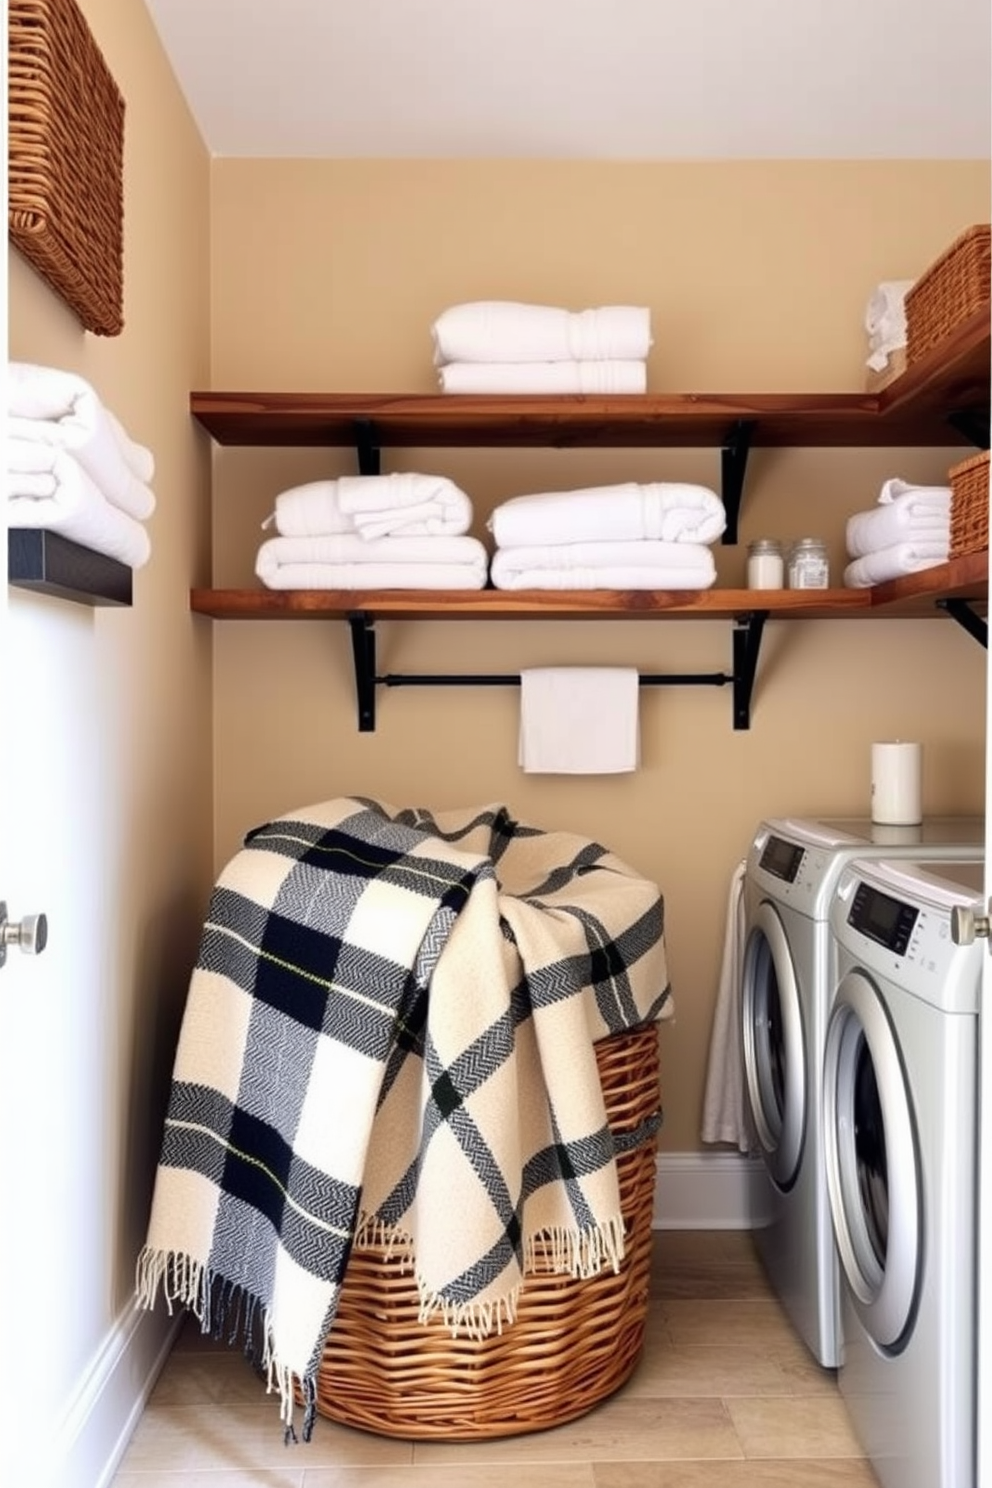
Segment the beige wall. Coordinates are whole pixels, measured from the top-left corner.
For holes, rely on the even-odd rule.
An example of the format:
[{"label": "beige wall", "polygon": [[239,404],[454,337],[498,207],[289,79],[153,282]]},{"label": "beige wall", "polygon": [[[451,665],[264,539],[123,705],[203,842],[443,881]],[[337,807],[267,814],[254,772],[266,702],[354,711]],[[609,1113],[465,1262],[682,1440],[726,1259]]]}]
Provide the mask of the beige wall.
[{"label": "beige wall", "polygon": [[[209,379],[209,163],[144,7],[133,0],[83,0],[82,9],[125,98],[124,331],[114,339],[89,335],[59,298],[12,248],[8,265],[10,357],[80,372],[156,458],[150,563],[135,574],[133,608],[93,609],[11,589],[9,603],[18,646],[30,651],[36,707],[30,689],[4,721],[22,731],[22,754],[42,775],[18,782],[27,820],[22,863],[40,845],[46,855],[44,897],[27,907],[48,910],[50,947],[31,972],[36,1041],[22,1045],[18,1058],[38,1061],[33,1080],[58,1135],[50,1150],[30,1148],[45,1164],[44,1199],[51,1212],[34,1215],[25,1239],[58,1250],[57,1260],[41,1277],[18,1276],[13,1286],[27,1290],[39,1360],[17,1340],[17,1368],[29,1390],[45,1397],[43,1430],[22,1432],[30,1447],[33,1481],[44,1436],[68,1485],[98,1481],[82,1442],[57,1441],[59,1431],[81,1415],[78,1401],[103,1390],[123,1337],[133,1340],[134,1263],[144,1236],[175,1039],[212,873],[211,774],[211,629],[189,613],[188,588],[209,575],[209,443],[188,417],[188,387]],[[106,1391],[101,1427],[120,1430],[105,1408],[120,1386]],[[41,716],[52,721],[44,737],[30,732]],[[46,776],[43,763],[52,754],[58,763]],[[91,1449],[107,1461],[103,1442]],[[135,1405],[125,1390],[124,1413]]]},{"label": "beige wall", "polygon": [[[212,165],[212,386],[225,390],[434,391],[429,323],[446,305],[473,298],[510,298],[578,307],[614,302],[650,304],[655,341],[649,365],[650,391],[846,390],[862,386],[864,304],[876,282],[918,274],[963,227],[989,216],[988,166],[976,163],[585,164],[496,162],[221,162]],[[217,624],[215,663],[215,848],[218,866],[237,847],[244,829],[272,814],[340,793],[367,793],[401,805],[457,806],[502,800],[522,820],[588,833],[663,886],[677,1021],[663,1030],[668,1151],[698,1149],[702,1091],[730,875],[762,815],[866,812],[871,741],[894,736],[925,742],[925,805],[929,813],[979,811],[983,806],[985,654],[952,621],[939,621],[770,623],[763,646],[750,732],[733,732],[728,690],[655,689],[642,692],[642,768],[631,778],[525,777],[516,766],[517,694],[513,689],[379,690],[377,732],[357,734],[348,627],[342,623]],[[642,670],[720,670],[731,666],[731,625],[714,622],[415,623],[378,625],[381,671],[510,671],[541,664],[635,664]],[[750,536],[820,534],[828,540],[839,582],[845,516],[872,504],[886,476],[941,482],[960,449],[909,451],[757,450],[751,457],[738,546],[717,549],[720,583],[739,585]],[[455,478],[474,499],[479,536],[493,503],[522,492],[635,479],[689,479],[719,487],[719,451],[384,451],[383,468],[437,471]],[[218,450],[215,454],[214,583],[250,586],[262,520],[279,490],[304,479],[355,472],[350,451]]]}]

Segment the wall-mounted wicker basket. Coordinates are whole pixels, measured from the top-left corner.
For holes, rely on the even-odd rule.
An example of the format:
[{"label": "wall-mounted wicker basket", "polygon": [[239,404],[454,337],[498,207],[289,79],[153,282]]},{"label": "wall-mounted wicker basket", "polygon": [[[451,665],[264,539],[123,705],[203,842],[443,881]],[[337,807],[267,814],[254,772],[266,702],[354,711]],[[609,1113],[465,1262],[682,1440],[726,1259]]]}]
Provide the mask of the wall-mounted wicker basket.
[{"label": "wall-mounted wicker basket", "polygon": [[949,557],[954,558],[988,550],[989,539],[990,455],[987,450],[952,467],[949,473],[952,494]]},{"label": "wall-mounted wicker basket", "polygon": [[[340,1423],[386,1436],[455,1441],[509,1436],[559,1425],[587,1412],[618,1389],[634,1370],[642,1351],[649,1294],[657,1143],[652,1122],[660,1110],[658,1029],[652,1024],[607,1038],[594,1045],[608,1120],[618,1144],[617,1164],[627,1252],[616,1273],[610,1267],[587,1279],[540,1270],[528,1271],[514,1322],[488,1338],[453,1337],[439,1318],[420,1324],[417,1285],[403,1258],[383,1244],[370,1243],[352,1248],[333,1326],[325,1342],[317,1383],[317,1410]],[[651,1135],[627,1146],[646,1125]]]},{"label": "wall-mounted wicker basket", "polygon": [[9,237],[22,254],[67,303],[87,330],[112,337],[123,328],[123,146],[124,100],[74,0],[8,0],[8,175]]},{"label": "wall-mounted wicker basket", "polygon": [[967,228],[920,277],[908,292],[905,301],[907,324],[907,355],[910,365],[944,341],[958,325],[989,303],[992,274],[992,255],[990,251],[990,225],[980,224]]}]

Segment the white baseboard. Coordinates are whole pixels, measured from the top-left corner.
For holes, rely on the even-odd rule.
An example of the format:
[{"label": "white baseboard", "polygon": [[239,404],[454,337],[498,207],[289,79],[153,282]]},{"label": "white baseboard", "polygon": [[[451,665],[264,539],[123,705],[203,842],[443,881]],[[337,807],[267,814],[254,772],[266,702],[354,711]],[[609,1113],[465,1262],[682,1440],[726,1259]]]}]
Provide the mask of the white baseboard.
[{"label": "white baseboard", "polygon": [[51,1488],[106,1488],[112,1481],[121,1458],[183,1320],[180,1315],[171,1317],[141,1310],[134,1306],[121,1315],[91,1362],[57,1428],[52,1445],[52,1462],[58,1465],[51,1480]]},{"label": "white baseboard", "polygon": [[761,1161],[731,1152],[699,1152],[695,1153],[660,1153],[657,1158],[657,1177],[653,1222],[654,1229],[753,1229],[767,1223],[769,1215],[769,1189],[766,1171]]}]

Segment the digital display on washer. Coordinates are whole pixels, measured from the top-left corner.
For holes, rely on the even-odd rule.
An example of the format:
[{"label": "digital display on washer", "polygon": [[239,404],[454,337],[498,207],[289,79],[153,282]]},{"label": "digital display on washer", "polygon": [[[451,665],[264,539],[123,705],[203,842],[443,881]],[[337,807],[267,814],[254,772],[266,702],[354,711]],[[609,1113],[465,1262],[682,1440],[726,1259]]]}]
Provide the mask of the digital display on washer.
[{"label": "digital display on washer", "polygon": [[794,881],[803,857],[804,849],[786,840],[772,835],[764,847],[759,862],[759,866],[773,875],[788,882]]},{"label": "digital display on washer", "polygon": [[873,940],[900,955],[904,953],[919,913],[918,909],[871,887],[862,881],[858,886],[848,917],[849,924]]}]

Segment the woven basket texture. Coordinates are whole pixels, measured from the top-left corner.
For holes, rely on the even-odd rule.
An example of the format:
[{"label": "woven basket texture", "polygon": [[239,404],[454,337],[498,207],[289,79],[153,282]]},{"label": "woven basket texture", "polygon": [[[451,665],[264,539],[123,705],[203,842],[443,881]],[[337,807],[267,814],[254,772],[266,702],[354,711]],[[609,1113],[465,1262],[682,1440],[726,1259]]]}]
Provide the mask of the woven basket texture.
[{"label": "woven basket texture", "polygon": [[905,296],[908,360],[911,364],[944,341],[960,323],[989,303],[992,278],[992,255],[990,251],[990,225],[978,224],[965,231],[950,246],[921,276]]},{"label": "woven basket texture", "polygon": [[[317,1409],[321,1414],[349,1426],[399,1438],[463,1440],[509,1436],[553,1426],[581,1416],[620,1387],[633,1371],[642,1351],[649,1292],[657,1143],[654,1137],[617,1156],[627,1253],[616,1274],[611,1267],[588,1279],[547,1273],[538,1262],[526,1275],[514,1323],[484,1340],[452,1336],[439,1319],[421,1325],[416,1285],[405,1261],[377,1243],[352,1249],[335,1321],[326,1341],[317,1384]],[[658,1031],[654,1024],[600,1041],[595,1047],[610,1129],[617,1135],[633,1132],[660,1110]]]},{"label": "woven basket texture", "polygon": [[954,558],[988,550],[990,479],[990,454],[986,451],[950,468],[949,476],[952,494],[949,557]]},{"label": "woven basket texture", "polygon": [[124,101],[74,0],[8,0],[8,182],[9,237],[23,255],[65,301],[87,330],[110,337],[123,328],[123,145]]}]

